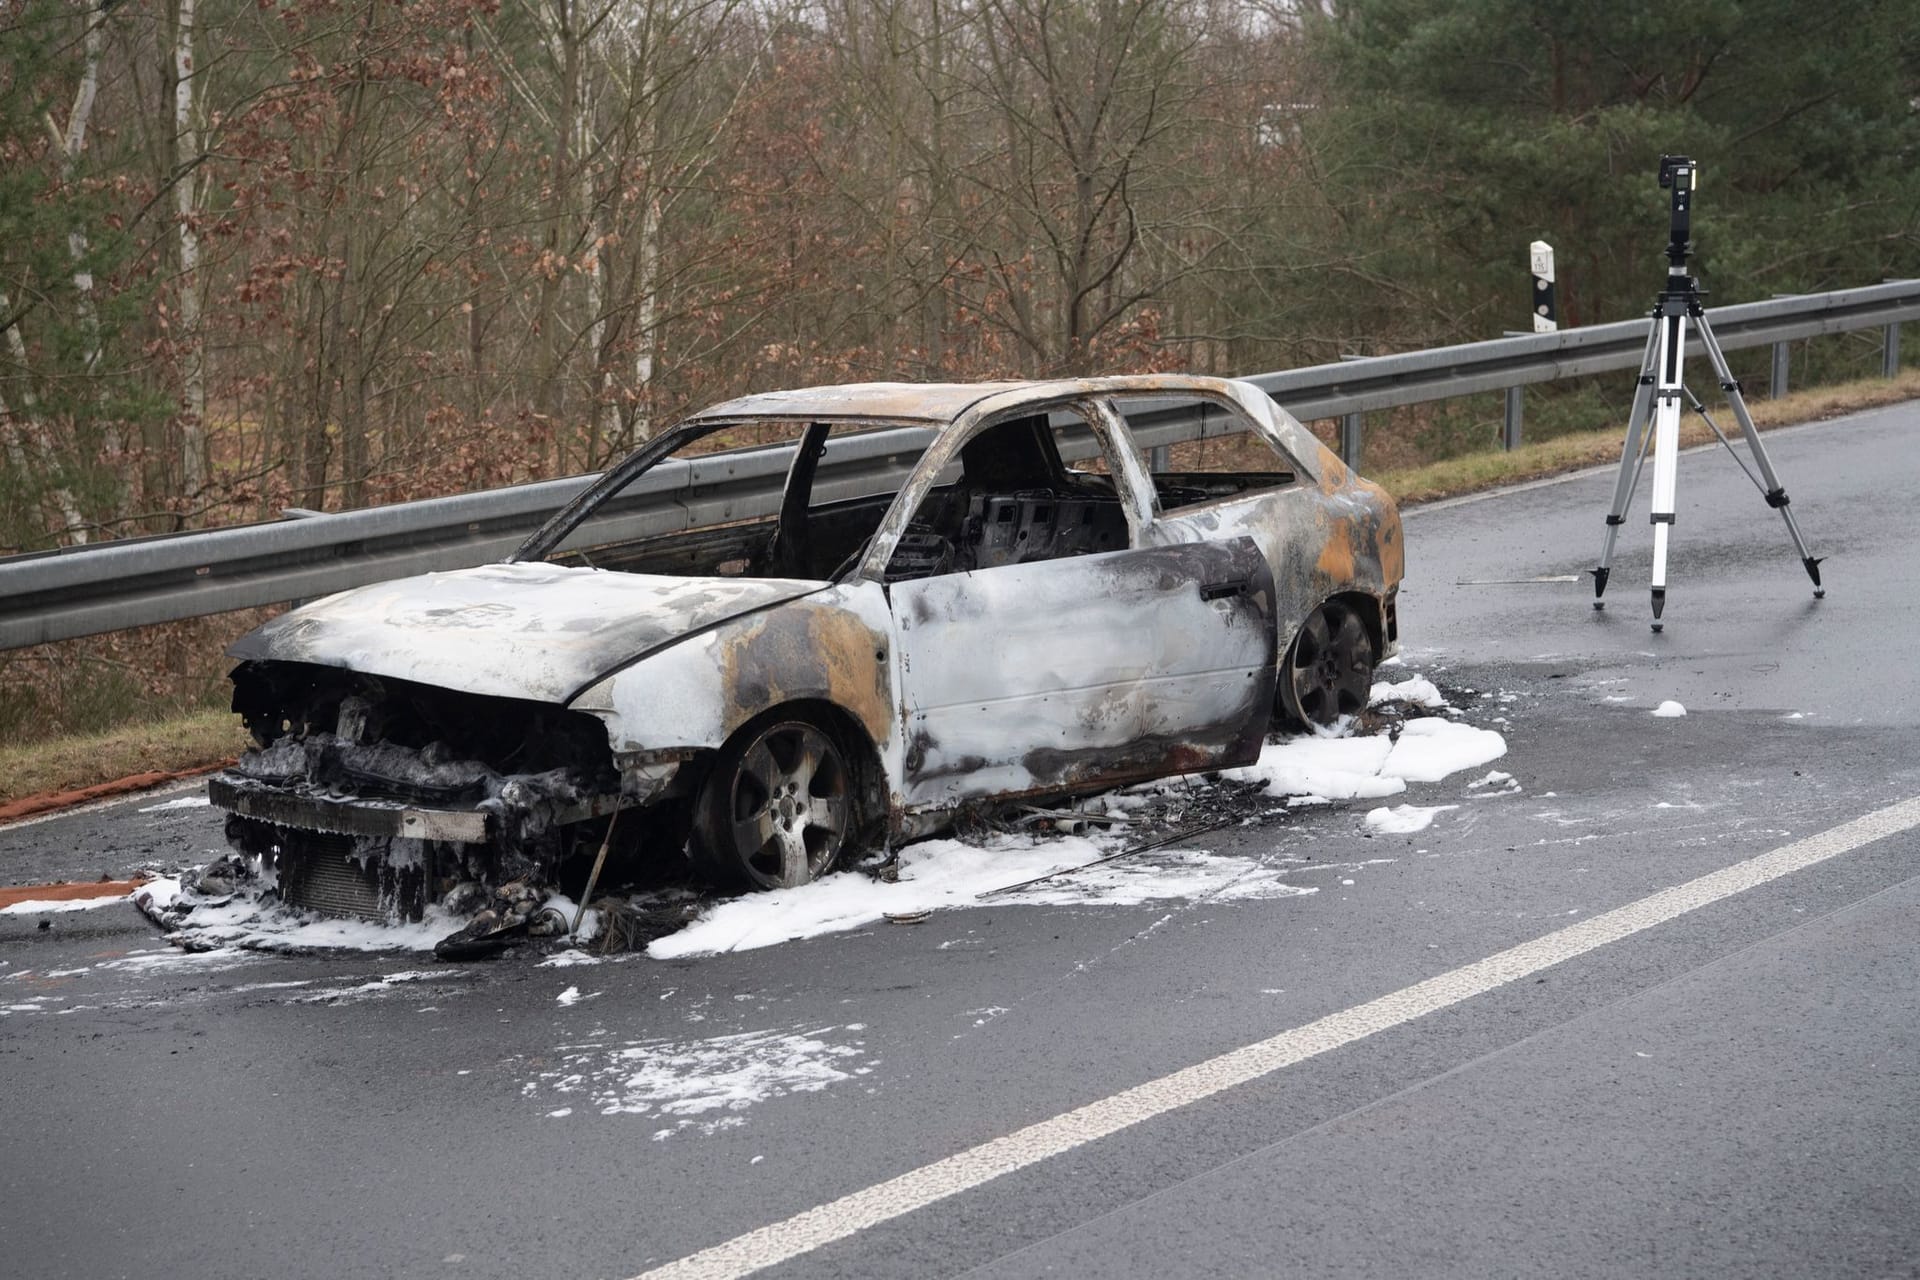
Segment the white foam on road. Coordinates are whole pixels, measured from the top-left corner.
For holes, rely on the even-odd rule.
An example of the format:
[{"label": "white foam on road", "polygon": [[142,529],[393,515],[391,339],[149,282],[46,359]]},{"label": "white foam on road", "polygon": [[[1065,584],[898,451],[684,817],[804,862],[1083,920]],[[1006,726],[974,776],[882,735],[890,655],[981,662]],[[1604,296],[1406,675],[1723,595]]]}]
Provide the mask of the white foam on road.
[{"label": "white foam on road", "polygon": [[1415,677],[1399,682],[1375,682],[1370,689],[1369,706],[1377,706],[1393,702],[1401,702],[1433,709],[1447,706],[1445,698],[1431,681],[1423,677]]},{"label": "white foam on road", "polygon": [[[659,959],[755,949],[874,925],[888,918],[977,906],[991,893],[995,906],[1130,906],[1152,901],[1212,898],[1237,901],[1298,896],[1314,891],[1284,882],[1287,866],[1267,866],[1256,858],[1220,855],[1195,849],[1156,849],[1095,867],[1086,866],[1125,847],[1110,837],[1008,835],[975,842],[947,839],[928,840],[900,849],[898,882],[885,883],[862,871],[840,872],[799,887],[769,891],[718,903],[682,930],[650,943],[647,954]],[[1000,893],[1035,878],[1063,870],[1074,874]]]},{"label": "white foam on road", "polygon": [[451,968],[429,970],[399,971],[361,982],[322,989],[302,994],[290,1002],[304,1004],[332,1004],[355,1003],[387,996],[399,989],[448,980],[460,979],[468,976],[466,970]]},{"label": "white foam on road", "polygon": [[1679,701],[1667,700],[1660,703],[1650,714],[1657,717],[1668,718],[1684,717],[1687,713],[1686,708]]},{"label": "white foam on road", "polygon": [[1883,808],[1853,821],[1570,925],[1501,952],[1080,1107],[642,1273],[634,1280],[734,1280],[796,1258],[1160,1116],[1507,985],[1737,894],[1920,825],[1920,797]]},{"label": "white foam on road", "polygon": [[600,965],[608,962],[609,957],[597,956],[572,947],[557,952],[538,963],[537,967],[571,967]]},{"label": "white foam on road", "polygon": [[1396,740],[1384,737],[1326,738],[1303,736],[1267,743],[1255,764],[1223,774],[1229,779],[1263,784],[1275,796],[1308,796],[1331,800],[1372,799],[1401,794],[1409,782],[1438,782],[1453,773],[1485,764],[1507,754],[1506,740],[1498,732],[1439,718],[1421,718],[1404,723]]},{"label": "white foam on road", "polygon": [[1457,722],[1429,718],[1410,721],[1404,725],[1383,768],[1383,774],[1410,782],[1438,782],[1456,772],[1485,764],[1505,756],[1507,747],[1504,737],[1497,732]]},{"label": "white foam on road", "polygon": [[[1292,860],[1224,855],[1193,849],[1151,850],[1097,867],[1088,866],[1124,849],[1125,822],[1087,836],[1021,833],[980,840],[929,840],[901,850],[897,882],[883,882],[861,872],[843,872],[806,885],[715,903],[690,925],[649,945],[646,953],[658,959],[746,950],[870,926],[885,920],[978,905],[991,894],[996,905],[1125,906],[1172,900],[1244,901],[1302,896],[1316,889],[1288,882]],[[1254,782],[1291,804],[1391,797],[1405,791],[1409,782],[1434,782],[1506,754],[1501,734],[1437,716],[1406,721],[1393,736],[1352,737],[1349,720],[1331,730],[1268,743],[1254,766],[1226,772],[1228,779]],[[419,923],[394,925],[318,917],[263,899],[254,884],[225,900],[208,900],[184,887],[190,876],[156,880],[135,893],[155,914],[178,902],[183,909],[170,918],[174,939],[204,946],[305,950],[426,951],[463,923],[432,906]],[[1374,701],[1443,707],[1445,701],[1430,680],[1415,677],[1374,686]],[[1085,810],[1126,816],[1153,803],[1152,794],[1170,785],[1164,781],[1087,800]],[[576,944],[597,935],[600,912],[586,911]],[[545,903],[570,924],[575,904],[556,894]],[[550,959],[551,965],[590,964],[595,960],[575,950]],[[187,807],[204,799],[192,795],[153,808]]]},{"label": "white foam on road", "polygon": [[[1123,850],[1124,829],[1089,836],[1008,835],[980,841],[945,839],[923,841],[900,850],[898,882],[886,883],[858,871],[839,873],[797,888],[776,890],[718,903],[682,930],[650,943],[647,954],[659,959],[755,949],[870,926],[886,919],[978,905],[991,893],[995,905],[1120,906],[1167,900],[1239,901],[1300,896],[1316,890],[1286,881],[1293,868],[1266,860],[1187,849],[1156,850],[1091,868],[1087,865]],[[1387,797],[1403,793],[1410,782],[1433,782],[1504,756],[1508,747],[1500,733],[1436,716],[1404,722],[1396,736],[1343,737],[1352,726],[1267,743],[1256,764],[1222,774],[1230,780],[1263,784],[1269,793],[1294,803]],[[1376,688],[1376,696],[1425,703],[1440,697],[1431,682],[1416,678]],[[1089,811],[1130,811],[1147,799],[1135,790],[1088,800]],[[1024,882],[1059,872],[1072,873],[1014,890]],[[1420,824],[1389,829],[1415,831],[1431,820],[1431,812]]]},{"label": "white foam on road", "polygon": [[1386,736],[1332,739],[1304,736],[1266,743],[1257,762],[1246,767],[1223,772],[1228,780],[1263,784],[1270,795],[1315,798],[1324,801],[1381,798],[1405,791],[1405,780],[1385,775],[1384,767],[1394,745]]},{"label": "white foam on road", "polygon": [[211,803],[210,798],[204,794],[185,796],[158,804],[139,808],[137,812],[143,814],[185,809],[192,809],[210,807]]},{"label": "white foam on road", "polygon": [[90,910],[130,902],[131,893],[120,893],[101,897],[70,900],[32,900],[22,901],[0,909],[0,916],[11,915],[35,915]]},{"label": "white foam on road", "polygon": [[1439,813],[1459,808],[1458,805],[1418,806],[1404,804],[1391,807],[1378,807],[1369,811],[1364,820],[1368,829],[1384,834],[1409,834],[1425,830]]},{"label": "white foam on road", "polygon": [[[437,905],[429,905],[419,922],[383,923],[349,918],[332,918],[294,909],[262,896],[262,885],[252,883],[226,900],[204,900],[184,887],[182,877],[162,877],[134,891],[132,898],[148,897],[149,912],[163,912],[180,901],[199,903],[173,927],[170,937],[201,947],[234,947],[270,951],[430,952],[437,942],[461,928],[467,920],[450,915]],[[570,924],[578,906],[564,894],[553,893],[544,900],[541,911],[552,910]],[[577,941],[590,941],[597,935],[602,913],[591,908],[582,915]]]},{"label": "white foam on road", "polygon": [[95,967],[99,970],[140,974],[177,968],[214,971],[243,966],[254,962],[255,957],[234,949],[212,949],[200,951],[187,951],[172,947],[135,950],[125,955],[100,961]]},{"label": "white foam on road", "polygon": [[559,1095],[584,1102],[603,1115],[649,1116],[667,1125],[651,1134],[657,1140],[688,1130],[710,1133],[744,1124],[744,1112],[755,1105],[793,1093],[815,1092],[870,1073],[876,1063],[857,1034],[866,1028],[858,1023],[810,1029],[771,1029],[724,1035],[691,1041],[651,1040],[559,1046],[557,1067],[538,1074],[522,1086],[523,1096]]},{"label": "white foam on road", "polygon": [[[263,949],[319,949],[373,951],[431,951],[437,941],[458,929],[465,922],[447,915],[436,906],[429,906],[420,922],[397,924],[377,923],[356,919],[322,917],[291,910],[247,891],[222,902],[202,902],[174,929],[176,934],[192,939],[195,945]],[[180,878],[160,878],[135,891],[134,898],[149,897],[151,911],[163,911],[187,894]]]}]

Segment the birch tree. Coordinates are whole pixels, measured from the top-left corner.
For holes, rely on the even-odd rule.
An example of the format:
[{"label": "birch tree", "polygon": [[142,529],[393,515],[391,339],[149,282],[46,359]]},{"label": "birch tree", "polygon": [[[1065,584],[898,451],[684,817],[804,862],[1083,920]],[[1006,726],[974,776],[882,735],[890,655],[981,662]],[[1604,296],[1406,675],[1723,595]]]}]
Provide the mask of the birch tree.
[{"label": "birch tree", "polygon": [[173,0],[172,64],[173,156],[172,194],[178,234],[178,272],[175,295],[178,317],[179,372],[182,398],[179,420],[182,484],[188,497],[198,496],[207,485],[206,400],[206,353],[201,317],[200,241],[197,227],[200,151],[197,117],[198,78],[195,66],[197,0]]}]

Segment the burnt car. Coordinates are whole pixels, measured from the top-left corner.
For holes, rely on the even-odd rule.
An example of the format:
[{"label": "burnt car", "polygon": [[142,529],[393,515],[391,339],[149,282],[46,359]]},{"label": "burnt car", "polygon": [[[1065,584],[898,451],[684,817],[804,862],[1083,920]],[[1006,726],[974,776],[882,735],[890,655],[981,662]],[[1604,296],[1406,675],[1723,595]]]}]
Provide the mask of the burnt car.
[{"label": "burnt car", "polygon": [[[747,396],[694,414],[605,472],[504,562],[354,589],[287,612],[234,644],[233,703],[258,744],[209,786],[239,852],[267,861],[285,901],[327,913],[418,919],[424,904],[509,883],[577,887],[596,853],[646,864],[682,860],[731,890],[795,885],[824,874],[844,853],[930,834],[970,806],[1072,794],[1252,762],[1275,722],[1327,725],[1366,706],[1374,665],[1397,649],[1396,595],[1404,561],[1396,506],[1253,385],[1197,376],[946,385],[862,384]],[[1155,443],[1144,424],[1179,419],[1184,443]]]}]

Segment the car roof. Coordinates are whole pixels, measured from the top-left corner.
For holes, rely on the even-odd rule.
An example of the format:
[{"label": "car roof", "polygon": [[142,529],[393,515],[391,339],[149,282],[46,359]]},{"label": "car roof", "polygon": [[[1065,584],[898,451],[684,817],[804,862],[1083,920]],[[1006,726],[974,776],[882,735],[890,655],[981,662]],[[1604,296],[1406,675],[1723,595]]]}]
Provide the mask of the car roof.
[{"label": "car roof", "polygon": [[983,400],[996,397],[1011,407],[1030,400],[1036,403],[1087,394],[1175,392],[1222,389],[1219,379],[1182,375],[1153,374],[1073,379],[1025,381],[1010,380],[963,383],[869,382],[767,392],[745,396],[703,409],[684,421],[748,418],[827,420],[845,418],[916,422],[949,423]]}]

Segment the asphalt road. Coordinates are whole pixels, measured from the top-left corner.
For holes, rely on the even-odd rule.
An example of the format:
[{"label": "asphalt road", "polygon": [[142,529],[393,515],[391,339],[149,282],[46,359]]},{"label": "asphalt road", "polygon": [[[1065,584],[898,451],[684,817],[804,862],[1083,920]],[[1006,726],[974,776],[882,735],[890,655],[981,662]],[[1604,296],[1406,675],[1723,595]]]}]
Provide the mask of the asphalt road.
[{"label": "asphalt road", "polygon": [[[129,907],[0,921],[0,1258],[8,1275],[35,1276],[632,1276],[829,1204],[835,1208],[747,1241],[785,1255],[780,1276],[1395,1275],[1911,1276],[1920,1273],[1920,850],[1909,808],[1822,861],[1764,880],[1749,862],[1920,795],[1920,679],[1908,657],[1916,614],[1920,409],[1900,407],[1768,437],[1831,592],[1815,603],[1777,520],[1725,456],[1684,456],[1666,631],[1647,629],[1645,523],[1630,519],[1604,613],[1576,575],[1593,563],[1612,476],[1599,474],[1408,514],[1407,667],[1436,679],[1473,722],[1501,729],[1518,790],[1468,789],[1473,770],[1403,798],[1455,806],[1414,836],[1366,836],[1362,804],[1310,809],[1203,838],[1205,848],[1271,863],[1312,894],[1260,902],[1207,897],[1123,907],[997,905],[720,957],[543,968],[536,952],[484,964],[171,951]],[[161,808],[162,795],[0,831],[0,883],[123,872],[145,861],[193,861],[219,841],[207,809]],[[1311,1050],[1210,1093],[1188,1069],[1267,1041]],[[675,1113],[673,1080],[725,1072],[745,1106]],[[1014,1168],[950,1158],[1037,1124]],[[1717,873],[1691,910],[1666,914],[1661,891]],[[1115,1105],[1127,1115],[1096,1138],[1073,1126]],[[1597,941],[1578,931],[1631,916],[1638,931]],[[1481,962],[1515,947],[1546,960]]]}]

